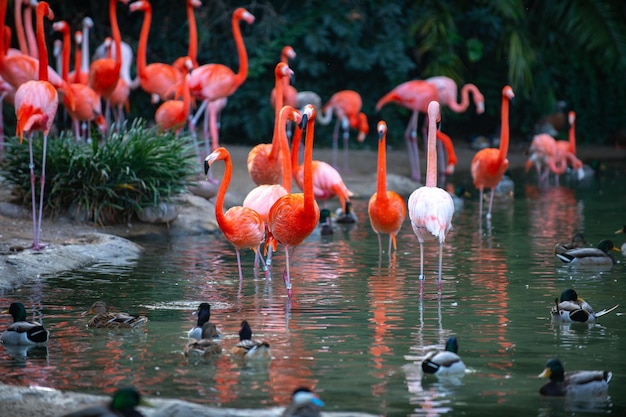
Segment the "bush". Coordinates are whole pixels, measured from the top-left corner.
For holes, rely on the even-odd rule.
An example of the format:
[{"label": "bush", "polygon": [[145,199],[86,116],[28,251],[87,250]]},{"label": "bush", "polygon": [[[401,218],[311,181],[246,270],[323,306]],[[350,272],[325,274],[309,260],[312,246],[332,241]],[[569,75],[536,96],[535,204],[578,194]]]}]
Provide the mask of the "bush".
[{"label": "bush", "polygon": [[[103,144],[95,140],[90,144],[78,143],[70,134],[62,133],[59,138],[48,139],[44,204],[54,214],[70,208],[86,213],[87,219],[102,224],[112,224],[128,221],[134,214],[146,207],[158,205],[184,190],[196,159],[193,148],[185,137],[176,138],[172,133],[159,133],[153,128],[147,129],[144,122],[135,120],[127,131],[120,134],[114,133]],[[26,142],[19,144],[18,138],[11,138],[6,145],[5,159],[2,168],[7,180],[17,185],[23,194],[23,203],[30,202],[30,179],[28,146]],[[38,137],[32,141],[36,175],[40,175],[43,146],[43,141]]]}]

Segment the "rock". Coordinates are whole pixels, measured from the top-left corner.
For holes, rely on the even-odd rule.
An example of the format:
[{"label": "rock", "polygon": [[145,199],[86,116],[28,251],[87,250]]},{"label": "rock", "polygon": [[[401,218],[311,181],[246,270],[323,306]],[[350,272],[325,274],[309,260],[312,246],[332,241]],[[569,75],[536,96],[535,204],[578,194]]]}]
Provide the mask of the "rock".
[{"label": "rock", "polygon": [[178,215],[178,209],[176,205],[171,203],[161,202],[157,206],[153,206],[145,207],[137,213],[139,220],[146,223],[161,224],[166,224],[170,223],[176,219]]}]

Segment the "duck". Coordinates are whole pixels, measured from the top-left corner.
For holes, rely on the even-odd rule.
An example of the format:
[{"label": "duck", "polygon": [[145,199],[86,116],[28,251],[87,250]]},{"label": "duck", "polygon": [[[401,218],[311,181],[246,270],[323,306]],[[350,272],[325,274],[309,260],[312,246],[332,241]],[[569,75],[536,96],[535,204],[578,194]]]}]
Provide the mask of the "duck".
[{"label": "duck", "polygon": [[470,194],[463,185],[454,186],[450,184],[445,188],[451,196],[453,201],[454,205],[455,212],[459,212],[463,210],[464,206],[466,200],[472,196]]},{"label": "duck", "polygon": [[551,310],[551,314],[554,319],[563,321],[564,322],[580,322],[584,323],[591,322],[595,322],[596,319],[609,313],[616,309],[620,305],[616,305],[610,308],[595,312],[591,306],[585,301],[579,297],[577,293],[574,289],[568,288],[561,293],[560,298],[555,298],[555,302]]},{"label": "duck", "polygon": [[270,346],[268,342],[252,340],[252,330],[247,320],[243,320],[240,325],[239,336],[240,341],[230,350],[231,355],[236,358],[259,359],[270,359]]},{"label": "duck", "polygon": [[335,215],[336,217],[335,222],[338,223],[351,224],[357,222],[358,218],[356,214],[353,209],[351,201],[345,201],[345,211],[340,208],[337,209]]},{"label": "duck", "polygon": [[208,357],[215,356],[222,353],[222,349],[221,345],[217,340],[218,332],[215,324],[208,322],[203,325],[202,336],[198,339],[191,338],[184,350],[184,356]]},{"label": "duck", "polygon": [[458,342],[456,338],[452,336],[447,339],[445,347],[445,350],[432,352],[427,355],[422,362],[421,366],[424,374],[433,374],[437,376],[454,376],[456,377],[465,375],[466,367],[458,353]]},{"label": "duck", "polygon": [[569,396],[576,398],[587,397],[605,397],[608,392],[608,386],[613,374],[609,371],[601,371],[597,370],[589,371],[575,371],[565,372],[561,361],[557,358],[552,358],[546,363],[546,367],[542,373],[537,376],[540,378],[550,377],[550,381],[542,386],[539,391],[541,395],[558,397]]},{"label": "duck", "polygon": [[320,408],[326,404],[314,393],[309,389],[305,387],[299,387],[292,392],[292,403],[285,408],[281,416],[284,417],[321,417],[321,412]]},{"label": "duck", "polygon": [[132,329],[139,328],[148,321],[148,318],[144,316],[135,316],[120,312],[117,313],[109,312],[107,304],[103,301],[96,301],[86,312],[82,313],[83,316],[91,314],[94,314],[87,324],[88,328],[124,329]]},{"label": "duck", "polygon": [[582,248],[589,243],[584,238],[583,233],[577,231],[572,237],[570,242],[556,243],[554,251],[555,255],[564,253],[568,251],[573,249]]},{"label": "duck", "polygon": [[332,221],[332,214],[330,210],[326,208],[320,209],[320,221],[319,219],[320,234],[324,236],[331,235],[333,234]]},{"label": "duck", "polygon": [[90,406],[86,408],[65,414],[61,417],[108,417],[112,416],[129,417],[143,417],[144,415],[134,407],[140,406],[153,407],[152,404],[144,400],[136,389],[130,387],[119,389],[113,394],[111,401],[105,405],[98,405]]},{"label": "duck", "polygon": [[556,256],[564,262],[573,265],[597,266],[612,267],[616,262],[614,257],[608,251],[614,251],[619,252],[619,249],[615,248],[613,243],[611,240],[605,239],[600,242],[596,248],[582,248],[572,249],[562,253],[556,253]]},{"label": "duck", "polygon": [[3,314],[11,314],[14,321],[0,336],[0,340],[3,344],[15,346],[45,346],[49,339],[49,331],[45,329],[41,323],[30,321],[26,321],[26,310],[24,304],[20,302],[13,302],[8,309],[2,311]]},{"label": "duck", "polygon": [[[188,333],[188,338],[193,339],[203,339],[202,335],[203,331],[205,325],[209,322],[211,314],[210,309],[211,308],[209,303],[204,302],[199,304],[197,311],[193,313],[198,315],[197,323]],[[220,331],[216,327],[216,334],[211,338],[221,339],[222,335]]]}]

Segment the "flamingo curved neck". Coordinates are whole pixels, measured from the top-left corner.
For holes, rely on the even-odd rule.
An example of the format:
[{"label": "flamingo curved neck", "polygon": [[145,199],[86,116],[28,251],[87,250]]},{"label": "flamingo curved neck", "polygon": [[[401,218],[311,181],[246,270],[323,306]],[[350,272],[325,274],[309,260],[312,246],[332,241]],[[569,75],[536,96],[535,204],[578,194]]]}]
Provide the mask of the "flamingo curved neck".
[{"label": "flamingo curved neck", "polygon": [[[277,120],[277,124],[283,127],[278,129],[280,150],[281,150],[282,174],[282,187],[290,194],[292,190],[292,170],[291,163],[289,160],[289,147],[285,126],[287,122],[289,114],[293,114],[293,108],[285,107],[281,109],[279,120]],[[289,118],[293,120],[293,117]]]},{"label": "flamingo curved neck", "polygon": [[456,113],[464,112],[468,109],[469,105],[469,95],[470,89],[474,95],[477,88],[472,84],[465,84],[461,90],[461,101],[457,102],[455,97],[448,103],[446,103],[449,109]]},{"label": "flamingo curved neck", "polygon": [[509,98],[504,94],[502,99],[501,120],[501,131],[500,138],[499,157],[499,161],[503,161],[507,157],[509,142]]},{"label": "flamingo curved neck", "polygon": [[23,24],[22,13],[22,0],[16,0],[15,3],[14,18],[16,31],[16,35],[20,51],[27,56],[29,53]]},{"label": "flamingo curved neck", "polygon": [[115,67],[119,73],[121,66],[122,59],[121,52],[121,35],[118,24],[116,9],[116,4],[118,0],[110,0],[109,5],[109,10],[110,20],[116,51],[115,63]]},{"label": "flamingo curved neck", "polygon": [[436,124],[437,114],[433,115],[429,114],[428,121],[429,124],[428,129],[428,138],[427,161],[427,171],[426,175],[425,186],[430,187],[437,187],[437,165],[436,134],[437,128]]},{"label": "flamingo curved neck", "polygon": [[576,145],[575,128],[575,124],[576,123],[572,122],[569,131],[569,136],[570,152],[575,155],[576,153]]},{"label": "flamingo curved neck", "polygon": [[232,176],[232,162],[229,154],[223,158],[225,165],[225,169],[221,183],[217,193],[215,207],[216,215],[216,219],[223,231],[223,227],[226,223],[223,207],[226,192],[231,180]]},{"label": "flamingo curved neck", "polygon": [[246,80],[248,73],[248,60],[247,53],[241,32],[240,23],[241,18],[233,14],[232,21],[232,30],[238,54],[239,64],[239,71],[235,75],[235,88],[239,87]]},{"label": "flamingo curved neck", "polygon": [[137,54],[137,72],[141,78],[146,78],[145,68],[146,70],[146,53],[148,37],[151,23],[151,19],[152,13],[151,6],[148,5],[144,11],[144,19],[141,30],[140,37]]},{"label": "flamingo curved neck", "polygon": [[69,71],[70,49],[70,37],[69,28],[66,24],[62,30],[63,41],[62,60],[62,67],[61,71],[62,79],[67,82],[69,79]]},{"label": "flamingo curved neck", "polygon": [[49,9],[46,3],[40,3],[37,7],[36,13],[37,27],[37,38],[38,48],[40,53],[39,64],[39,81],[48,81],[48,55],[47,48],[45,40],[44,23],[44,15]]},{"label": "flamingo curved neck", "polygon": [[304,159],[304,180],[303,184],[304,202],[304,212],[307,217],[315,214],[315,205],[313,185],[313,169],[312,165],[313,153],[314,127],[314,117],[307,120]]},{"label": "flamingo curved neck", "polygon": [[378,146],[378,164],[377,187],[377,197],[375,198],[382,200],[387,198],[386,191],[386,134],[385,132],[379,141]]},{"label": "flamingo curved neck", "polygon": [[281,147],[279,133],[284,130],[281,126],[283,127],[286,125],[280,123],[280,114],[283,107],[284,100],[283,99],[283,91],[282,78],[280,74],[276,72],[275,77],[275,123],[273,132],[273,136],[271,148],[269,156],[268,156],[270,161],[274,161],[278,156]]},{"label": "flamingo curved neck", "polygon": [[194,68],[198,65],[197,62],[197,29],[195,17],[194,9],[192,1],[188,0],[187,3],[187,13],[189,29],[189,37],[188,56],[191,58]]},{"label": "flamingo curved neck", "polygon": [[332,119],[333,113],[333,109],[332,107],[328,107],[325,111],[320,111],[320,115],[317,119],[318,122],[323,125],[328,125]]},{"label": "flamingo curved neck", "polygon": [[[89,33],[90,29],[89,24],[83,23],[82,29],[82,33],[83,37],[81,48],[81,72],[88,73],[89,71]],[[78,71],[78,68],[75,69]]]}]

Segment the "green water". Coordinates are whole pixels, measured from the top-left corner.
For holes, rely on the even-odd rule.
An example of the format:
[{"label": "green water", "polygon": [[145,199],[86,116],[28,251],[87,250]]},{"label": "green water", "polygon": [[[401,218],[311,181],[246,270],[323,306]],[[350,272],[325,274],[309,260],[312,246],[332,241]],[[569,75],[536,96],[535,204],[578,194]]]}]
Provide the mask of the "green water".
[{"label": "green water", "polygon": [[[326,403],[326,411],[361,411],[392,416],[424,415],[515,416],[625,415],[626,367],[623,354],[626,335],[622,306],[593,325],[557,325],[548,318],[552,301],[567,287],[575,288],[596,310],[622,303],[626,287],[624,257],[616,253],[619,263],[611,270],[577,270],[565,266],[552,255],[555,242],[569,239],[574,231],[583,231],[589,243],[611,237],[619,247],[626,237],[612,232],[624,225],[625,168],[613,166],[602,180],[540,190],[522,173],[515,173],[515,200],[495,201],[493,220],[479,229],[477,195],[456,215],[445,245],[442,294],[436,291],[437,246],[428,242],[425,252],[426,279],[422,298],[419,289],[419,245],[407,221],[398,238],[399,251],[390,261],[386,254],[379,258],[377,241],[368,223],[365,200],[354,202],[360,221],[354,226],[336,226],[334,236],[312,235],[293,255],[294,300],[288,301],[282,280],[283,252],[274,257],[273,278],[254,270],[252,253],[243,253],[244,281],[239,282],[234,251],[221,235],[147,236],[139,241],[148,249],[135,265],[127,267],[103,265],[39,279],[13,293],[0,294],[0,307],[18,299],[40,312],[52,335],[47,351],[31,351],[27,358],[12,355],[0,346],[0,381],[8,384],[37,385],[84,392],[111,393],[118,386],[132,384],[148,395],[179,398],[206,404],[240,408],[283,406],[296,386],[305,385],[315,389]],[[195,324],[192,312],[202,300],[212,304],[212,317],[226,336],[222,342],[226,350],[236,342],[240,320],[248,319],[257,338],[271,343],[273,359],[268,363],[241,365],[224,355],[212,361],[196,362],[182,356],[187,331]],[[582,403],[540,397],[537,390],[546,381],[537,379],[547,359],[558,355],[567,370],[606,369],[614,372],[606,402]],[[146,315],[151,320],[143,330],[127,333],[88,330],[80,313],[101,298],[117,309]],[[433,347],[441,348],[449,335],[456,335],[468,373],[459,381],[442,381],[421,375],[420,360]],[[1,316],[0,327],[8,325],[10,316]]]}]

